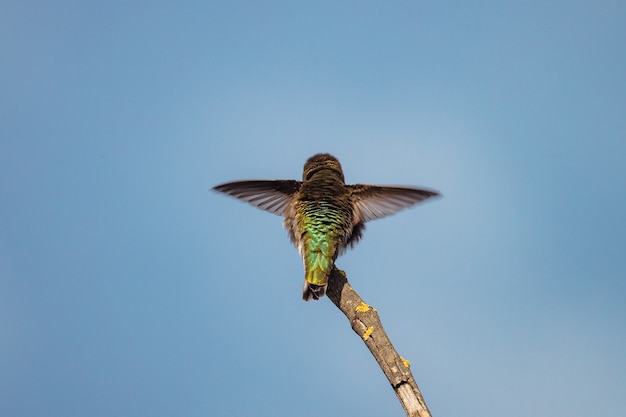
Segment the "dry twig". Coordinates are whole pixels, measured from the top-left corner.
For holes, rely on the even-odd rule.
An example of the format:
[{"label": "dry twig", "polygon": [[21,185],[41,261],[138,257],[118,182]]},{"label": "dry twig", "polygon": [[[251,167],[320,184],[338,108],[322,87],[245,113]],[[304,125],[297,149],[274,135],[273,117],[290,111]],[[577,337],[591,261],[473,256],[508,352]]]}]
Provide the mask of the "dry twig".
[{"label": "dry twig", "polygon": [[398,354],[389,339],[383,327],[376,309],[366,304],[363,300],[349,284],[345,272],[334,268],[330,276],[327,294],[329,298],[346,316],[350,322],[352,328],[362,339],[376,360],[389,381],[400,401],[408,417],[432,417],[409,368],[409,362]]}]

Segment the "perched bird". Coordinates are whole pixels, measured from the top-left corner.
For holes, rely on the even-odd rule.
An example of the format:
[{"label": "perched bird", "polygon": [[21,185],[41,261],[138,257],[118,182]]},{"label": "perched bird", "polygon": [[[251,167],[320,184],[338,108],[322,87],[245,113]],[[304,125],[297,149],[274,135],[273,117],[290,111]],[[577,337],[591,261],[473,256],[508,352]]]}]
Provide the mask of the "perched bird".
[{"label": "perched bird", "polygon": [[262,209],[284,217],[284,226],[288,231],[291,241],[298,249],[303,259],[305,273],[303,296],[304,301],[317,300],[325,295],[329,275],[334,265],[336,258],[359,241],[365,228],[365,222],[383,217],[438,195],[435,191],[415,188],[369,185],[362,184],[346,185],[339,160],[330,154],[322,153],[313,156],[307,160],[304,166],[302,181],[292,180],[251,180],[226,183],[212,189],[240,199]]}]

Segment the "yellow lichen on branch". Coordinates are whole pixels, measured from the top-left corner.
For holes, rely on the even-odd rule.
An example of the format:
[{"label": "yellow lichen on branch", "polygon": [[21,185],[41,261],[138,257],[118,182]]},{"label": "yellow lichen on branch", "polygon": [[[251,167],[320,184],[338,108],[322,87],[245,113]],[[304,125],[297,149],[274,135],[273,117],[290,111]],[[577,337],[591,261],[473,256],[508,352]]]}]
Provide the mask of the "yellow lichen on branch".
[{"label": "yellow lichen on branch", "polygon": [[371,326],[370,327],[369,326],[365,332],[362,337],[364,341],[367,341],[373,332],[375,327]]},{"label": "yellow lichen on branch", "polygon": [[370,310],[370,306],[364,302],[363,302],[355,308],[355,311],[361,313],[362,313],[366,312]]}]

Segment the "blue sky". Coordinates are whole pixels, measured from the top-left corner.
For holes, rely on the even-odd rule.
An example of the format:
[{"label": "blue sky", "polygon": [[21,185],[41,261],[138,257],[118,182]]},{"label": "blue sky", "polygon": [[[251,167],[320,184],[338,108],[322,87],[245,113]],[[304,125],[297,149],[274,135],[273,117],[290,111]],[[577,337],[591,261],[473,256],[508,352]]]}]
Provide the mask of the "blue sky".
[{"label": "blue sky", "polygon": [[518,416],[624,415],[626,382],[626,211],[626,4],[618,1],[438,2],[140,2],[56,2],[3,2],[0,12],[0,416],[277,416],[402,415],[401,407],[377,365],[342,314],[328,300],[301,302],[302,264],[278,217],[209,191],[216,183],[249,178],[300,178],[303,161],[316,152],[331,152],[342,161],[347,182],[426,186],[442,191],[444,198],[369,224],[362,242],[336,262],[366,301],[376,307],[397,350],[408,359],[433,416]]}]

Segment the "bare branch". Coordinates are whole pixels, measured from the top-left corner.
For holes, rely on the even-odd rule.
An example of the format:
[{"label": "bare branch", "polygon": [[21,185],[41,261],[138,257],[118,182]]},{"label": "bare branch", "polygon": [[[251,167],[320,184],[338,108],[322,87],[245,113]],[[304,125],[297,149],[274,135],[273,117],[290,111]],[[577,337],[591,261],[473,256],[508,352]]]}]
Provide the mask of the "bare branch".
[{"label": "bare branch", "polygon": [[389,381],[400,401],[408,417],[432,417],[409,368],[409,362],[398,354],[389,339],[383,327],[376,309],[366,304],[363,300],[349,284],[345,272],[334,268],[330,275],[327,296],[346,316],[350,322],[352,328],[362,339],[376,360]]}]

